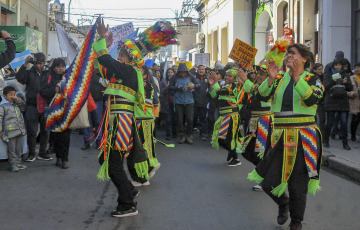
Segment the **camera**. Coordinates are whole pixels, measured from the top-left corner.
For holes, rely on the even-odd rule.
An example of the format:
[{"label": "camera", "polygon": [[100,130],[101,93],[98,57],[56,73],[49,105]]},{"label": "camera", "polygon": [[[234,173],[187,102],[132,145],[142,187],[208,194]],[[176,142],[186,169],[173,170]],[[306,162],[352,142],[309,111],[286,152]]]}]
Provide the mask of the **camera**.
[{"label": "camera", "polygon": [[37,58],[33,57],[28,61],[28,63],[35,64],[37,60],[35,59]]}]

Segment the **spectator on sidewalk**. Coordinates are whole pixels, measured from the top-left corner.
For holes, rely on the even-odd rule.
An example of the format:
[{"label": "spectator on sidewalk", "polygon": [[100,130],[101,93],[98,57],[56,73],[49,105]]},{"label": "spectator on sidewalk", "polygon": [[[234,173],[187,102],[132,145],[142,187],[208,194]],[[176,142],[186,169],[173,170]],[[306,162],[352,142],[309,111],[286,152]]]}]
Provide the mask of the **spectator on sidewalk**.
[{"label": "spectator on sidewalk", "polygon": [[[50,72],[48,76],[43,78],[41,84],[40,95],[47,100],[47,103],[50,104],[56,93],[60,93],[61,92],[59,84],[62,80],[66,65],[62,58],[56,58],[53,62],[50,68]],[[66,129],[65,131],[61,132],[53,132],[54,148],[56,155],[57,160],[55,166],[61,166],[61,168],[66,169],[69,167],[68,161],[70,141],[70,137],[71,131],[70,129]]]},{"label": "spectator on sidewalk", "polygon": [[174,73],[173,69],[169,68],[166,72],[166,77],[163,79],[162,84],[164,87],[162,91],[160,96],[161,106],[161,112],[165,118],[165,120],[166,140],[170,140],[172,135],[175,139],[177,135],[176,132],[176,115],[173,100],[173,93],[172,95],[169,89],[169,83],[171,79],[174,75]]},{"label": "spectator on sidewalk", "polygon": [[177,65],[173,65],[172,68],[174,72],[174,74],[176,74],[178,70],[178,66]]},{"label": "spectator on sidewalk", "polygon": [[324,84],[326,93],[324,106],[327,113],[327,118],[325,131],[324,142],[324,147],[329,147],[329,138],[332,126],[333,126],[336,111],[340,116],[340,128],[343,145],[343,149],[349,150],[351,149],[348,144],[347,135],[347,127],[348,115],[350,108],[349,101],[347,93],[353,89],[349,75],[345,73],[343,69],[342,70],[343,65],[341,60],[334,60],[333,64],[331,68],[330,72],[326,73],[324,79]]},{"label": "spectator on sidewalk", "polygon": [[[323,97],[318,103],[316,118],[317,124],[321,132],[322,136],[326,135],[325,134],[325,129],[326,113],[324,107],[324,99],[326,91],[325,93],[324,91],[324,95]],[[311,70],[311,73],[319,77],[320,80],[323,85],[324,83],[324,78],[323,69],[323,65],[320,63],[315,63]]]},{"label": "spectator on sidewalk", "polygon": [[[169,89],[174,92],[174,102],[176,110],[178,122],[178,134],[180,135],[180,139],[179,143],[182,144],[186,142],[189,144],[193,143],[192,133],[193,125],[194,104],[194,100],[193,96],[192,91],[200,87],[200,85],[197,81],[196,78],[190,75],[185,63],[180,63],[177,74],[171,78]],[[184,127],[184,115],[185,119],[186,127]]]},{"label": "spectator on sidewalk", "polygon": [[1,38],[3,39],[6,45],[6,50],[1,52],[0,55],[0,69],[7,65],[15,58],[16,50],[15,44],[11,37],[11,36],[7,31],[1,30],[3,31],[0,31]]},{"label": "spectator on sidewalk", "polygon": [[356,142],[356,134],[358,126],[360,122],[360,63],[356,63],[358,64],[355,64],[355,74],[350,77],[353,88],[352,92],[348,92],[350,106],[351,122],[351,140],[352,142]]},{"label": "spectator on sidewalk", "polygon": [[4,142],[7,146],[7,151],[8,157],[12,172],[17,172],[21,169],[26,169],[27,167],[21,163],[21,156],[23,152],[24,140],[24,136],[26,133],[23,115],[22,114],[25,110],[25,102],[20,98],[16,96],[16,91],[14,87],[10,86],[6,86],[3,90],[3,95],[1,99],[0,108],[0,137]]},{"label": "spectator on sidewalk", "polygon": [[39,152],[38,159],[43,160],[52,160],[52,157],[49,156],[47,152],[47,147],[49,135],[45,130],[46,119],[44,116],[43,111],[39,112],[37,106],[38,105],[37,101],[40,90],[41,79],[48,75],[48,70],[45,64],[45,53],[36,53],[33,60],[35,64],[27,71],[27,66],[31,61],[31,56],[27,57],[25,63],[21,66],[19,70],[15,76],[18,82],[26,86],[26,103],[25,120],[27,132],[27,141],[29,152],[26,162],[33,162],[36,158],[36,143],[38,132],[39,126],[40,124],[40,147]]},{"label": "spectator on sidewalk", "polygon": [[194,118],[193,127],[198,127],[198,128],[200,132],[200,138],[203,142],[207,140],[208,133],[207,126],[208,126],[207,121],[207,113],[208,107],[207,109],[209,91],[209,87],[210,87],[207,76],[205,72],[205,66],[203,65],[199,65],[196,74],[196,78],[199,83],[200,83],[200,87],[193,91],[194,101]]}]

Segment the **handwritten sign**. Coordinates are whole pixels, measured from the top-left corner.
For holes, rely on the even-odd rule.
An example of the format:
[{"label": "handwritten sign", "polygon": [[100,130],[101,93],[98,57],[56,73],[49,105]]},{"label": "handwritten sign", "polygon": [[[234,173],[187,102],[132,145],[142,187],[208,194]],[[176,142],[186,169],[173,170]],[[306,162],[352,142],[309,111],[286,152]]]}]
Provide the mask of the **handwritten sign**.
[{"label": "handwritten sign", "polygon": [[246,69],[250,68],[255,58],[256,52],[257,54],[257,49],[254,47],[238,39],[236,39],[229,55],[229,59],[230,58],[237,62],[241,62],[243,67],[248,68]]},{"label": "handwritten sign", "polygon": [[110,50],[115,46],[117,47],[117,42],[125,38],[134,31],[134,27],[132,22],[129,23],[127,23],[116,26],[109,29],[113,34],[113,41],[112,45],[107,49]]}]

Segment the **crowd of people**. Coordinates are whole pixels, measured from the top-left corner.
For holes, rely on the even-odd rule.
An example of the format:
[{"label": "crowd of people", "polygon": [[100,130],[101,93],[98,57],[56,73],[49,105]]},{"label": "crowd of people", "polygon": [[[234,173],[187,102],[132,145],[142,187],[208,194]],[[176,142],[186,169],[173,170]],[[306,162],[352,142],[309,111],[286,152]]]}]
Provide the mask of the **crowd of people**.
[{"label": "crowd of people", "polygon": [[[180,144],[193,144],[195,140],[209,141],[214,148],[223,147],[227,152],[226,162],[228,166],[240,166],[239,154],[256,166],[247,178],[257,182],[253,189],[261,189],[279,205],[277,221],[281,226],[291,217],[290,229],[301,229],[306,203],[307,192],[315,194],[319,187],[319,178],[322,147],[330,147],[330,137],[340,136],[344,149],[351,150],[347,138],[348,117],[351,113],[351,141],[355,142],[357,129],[360,121],[360,63],[354,66],[354,74],[349,62],[341,51],[336,52],[335,60],[325,66],[314,62],[314,55],[302,44],[287,45],[284,65],[289,71],[281,71],[282,61],[264,60],[248,69],[243,68],[240,63],[230,62],[221,68],[212,68],[202,65],[196,65],[190,69],[183,63],[169,67],[164,63],[145,66],[140,50],[152,51],[152,45],[126,40],[119,44],[118,60],[112,59],[106,48],[112,42],[103,21],[99,19],[97,23],[99,38],[93,46],[97,56],[88,103],[90,127],[83,129],[84,141],[83,150],[89,149],[92,141],[100,151],[99,162],[101,166],[98,175],[98,179],[111,179],[118,191],[118,206],[110,215],[117,217],[138,215],[135,198],[140,192],[134,187],[148,185],[160,166],[154,146],[159,129],[164,128],[166,141],[175,140]],[[52,160],[50,153],[54,150],[57,159],[55,165],[65,169],[69,168],[69,151],[71,128],[61,132],[49,132],[45,131],[46,117],[43,109],[50,104],[56,93],[61,93],[60,86],[65,70],[65,62],[60,58],[53,59],[47,68],[44,53],[36,53],[32,67],[28,69],[29,57],[16,74],[17,81],[26,86],[26,100],[16,96],[16,90],[10,86],[5,87],[0,105],[0,135],[7,140],[12,172],[27,168],[13,152],[22,152],[18,148],[23,136],[27,133],[28,155],[25,161]],[[127,177],[123,164],[125,157],[131,181]],[[36,155],[36,143],[38,135],[40,139],[40,150]],[[199,134],[198,139],[194,137],[195,129]],[[22,111],[26,103],[26,109],[22,118]],[[285,191],[288,187],[289,196]]]}]

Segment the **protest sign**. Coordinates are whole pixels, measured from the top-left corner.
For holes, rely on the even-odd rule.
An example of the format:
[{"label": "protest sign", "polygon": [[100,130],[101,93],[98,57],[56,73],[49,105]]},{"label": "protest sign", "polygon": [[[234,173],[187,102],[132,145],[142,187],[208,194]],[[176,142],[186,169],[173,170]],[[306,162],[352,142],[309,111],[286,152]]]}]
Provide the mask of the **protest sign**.
[{"label": "protest sign", "polygon": [[113,42],[111,46],[107,48],[109,49],[107,50],[112,50],[112,49],[115,45],[117,48],[117,43],[121,40],[125,38],[134,31],[133,23],[131,22],[123,24],[111,28],[109,29],[113,34]]},{"label": "protest sign", "polygon": [[236,39],[229,55],[229,59],[230,58],[237,62],[241,62],[242,66],[248,69],[249,68],[250,68],[254,61],[257,50],[256,48],[238,39]]}]

